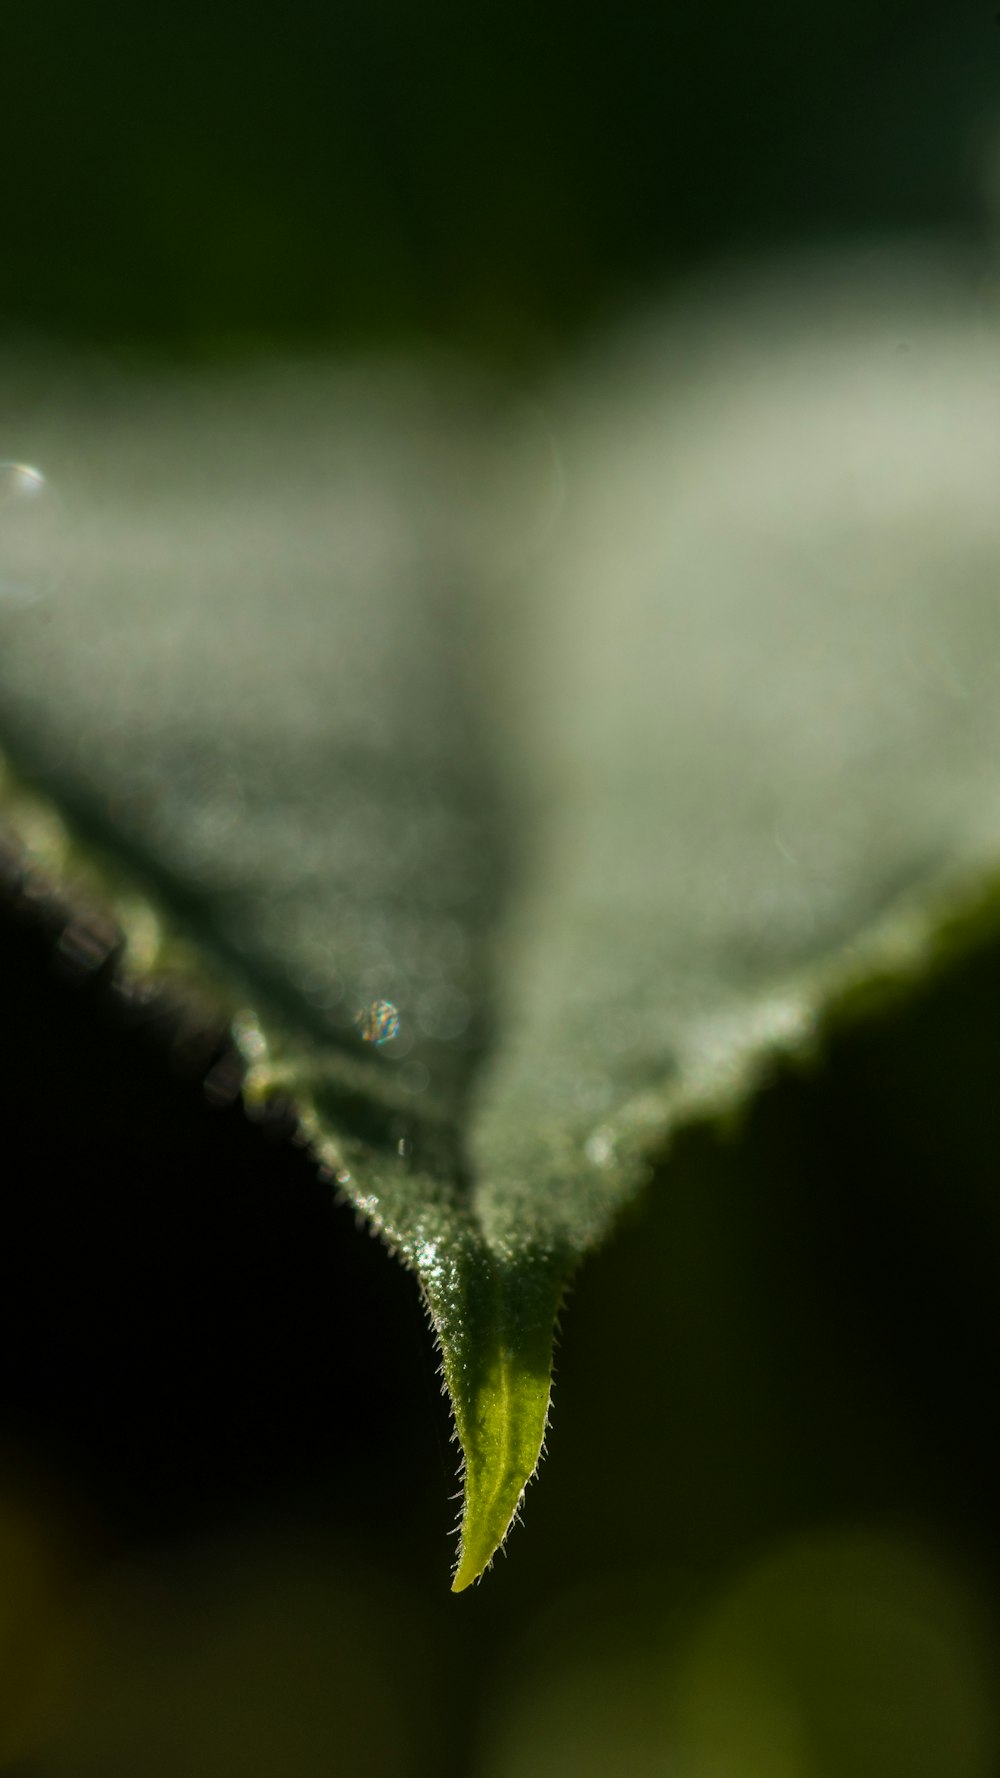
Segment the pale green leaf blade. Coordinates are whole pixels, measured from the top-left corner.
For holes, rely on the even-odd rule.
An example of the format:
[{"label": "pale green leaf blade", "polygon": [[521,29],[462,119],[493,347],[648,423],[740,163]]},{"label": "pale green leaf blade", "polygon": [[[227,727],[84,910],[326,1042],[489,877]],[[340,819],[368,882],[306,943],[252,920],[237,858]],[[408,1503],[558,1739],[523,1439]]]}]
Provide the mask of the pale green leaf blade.
[{"label": "pale green leaf blade", "polygon": [[59,511],[0,584],[0,738],[13,768],[6,818],[55,881],[112,907],[126,934],[125,974],[207,976],[238,1027],[251,1102],[288,1094],[321,1163],[422,1280],[467,1467],[458,1588],[479,1576],[506,1532],[545,1436],[553,1320],[566,1283],[686,1121],[737,1109],[776,1053],[808,1051],[828,1014],[873,980],[902,981],[932,964],[951,920],[981,903],[988,928],[1000,849],[999,354],[957,279],[905,263],[821,271],[778,294],[758,289],[640,329],[551,393],[525,500],[496,469],[481,397],[399,373],[340,369],[148,388],[22,367],[3,376],[4,452],[50,473]]}]

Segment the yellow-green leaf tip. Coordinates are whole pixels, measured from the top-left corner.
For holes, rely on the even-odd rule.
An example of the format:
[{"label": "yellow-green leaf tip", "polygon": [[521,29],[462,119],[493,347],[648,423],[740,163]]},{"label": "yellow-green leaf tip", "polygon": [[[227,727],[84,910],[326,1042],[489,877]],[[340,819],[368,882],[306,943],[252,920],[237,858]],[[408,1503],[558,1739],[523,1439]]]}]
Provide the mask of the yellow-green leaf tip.
[{"label": "yellow-green leaf tip", "polygon": [[458,1431],[465,1457],[464,1497],[458,1559],[451,1590],[461,1593],[484,1574],[506,1537],[517,1515],[524,1489],[539,1464],[547,1422],[550,1390],[550,1365],[527,1364],[519,1354],[506,1348],[498,1353],[471,1401],[453,1396]]}]

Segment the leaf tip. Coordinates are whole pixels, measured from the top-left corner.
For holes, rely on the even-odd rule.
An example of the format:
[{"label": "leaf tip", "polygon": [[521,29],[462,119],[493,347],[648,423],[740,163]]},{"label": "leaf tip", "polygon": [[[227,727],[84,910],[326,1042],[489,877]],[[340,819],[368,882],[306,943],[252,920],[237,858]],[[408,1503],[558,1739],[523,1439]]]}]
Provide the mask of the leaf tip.
[{"label": "leaf tip", "polygon": [[475,1437],[457,1412],[464,1453],[464,1501],[457,1563],[451,1591],[460,1593],[484,1576],[518,1516],[525,1489],[536,1470],[541,1455],[548,1415],[550,1386],[548,1372],[519,1368],[511,1352],[503,1352],[498,1365],[476,1398]]},{"label": "leaf tip", "polygon": [[[463,1520],[457,1565],[452,1580],[451,1591],[456,1594],[464,1591],[481,1579],[490,1567],[495,1556],[502,1547],[517,1515],[516,1505],[509,1516],[482,1518],[467,1502]],[[523,1485],[518,1491],[517,1504],[523,1494]]]},{"label": "leaf tip", "polygon": [[478,1579],[485,1568],[476,1570],[474,1566],[462,1560],[452,1579],[451,1592],[457,1594],[467,1590]]}]

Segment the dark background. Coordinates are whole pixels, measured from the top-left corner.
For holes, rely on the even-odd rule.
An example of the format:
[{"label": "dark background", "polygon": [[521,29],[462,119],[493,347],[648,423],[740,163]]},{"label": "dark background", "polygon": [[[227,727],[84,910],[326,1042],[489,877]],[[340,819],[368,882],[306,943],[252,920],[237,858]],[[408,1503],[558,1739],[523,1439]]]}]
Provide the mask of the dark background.
[{"label": "dark background", "polygon": [[995,125],[1000,28],[989,4],[845,0],[823,8],[782,0],[572,6],[569,1],[489,0],[473,8],[437,1],[337,5],[299,0],[276,10],[178,3],[169,8],[51,3],[5,10],[0,90],[6,158],[0,313],[10,323],[181,350],[251,349],[267,341],[443,337],[516,362],[560,349],[568,329],[603,319],[627,292],[682,275],[711,256],[848,233],[982,224],[983,147]]},{"label": "dark background", "polygon": [[[445,1595],[455,1460],[417,1289],[333,1201],[298,1150],[202,1095],[207,1053],[177,1058],[168,1017],[123,1009],[104,970],[84,980],[57,966],[55,938],[7,884],[0,897],[2,1188],[0,1255],[0,1480],[67,1545],[65,1590],[124,1562],[181,1563],[221,1539],[296,1531],[363,1554],[411,1601],[429,1658],[413,1770],[465,1774],[481,1756],[482,1714],[519,1634],[582,1581],[651,1572],[682,1608],[760,1548],[809,1524],[876,1519],[943,1543],[994,1603],[1000,1590],[994,1419],[1000,1354],[996,1314],[1000,956],[996,950],[834,1046],[825,1072],[774,1082],[736,1144],[701,1132],[685,1140],[669,1180],[582,1279],[566,1317],[551,1453],[509,1557],[470,1598]],[[989,157],[1000,115],[1000,27],[990,6],[876,3],[579,7],[308,4],[263,14],[224,5],[7,7],[0,51],[0,110],[7,158],[0,228],[0,334],[72,337],[115,353],[204,358],[309,345],[444,345],[480,356],[519,385],[628,302],[744,252],[943,229],[967,243],[993,287]],[[14,1625],[11,1697],[29,1682],[43,1638]],[[2,1771],[49,1773],[27,1733]]]}]

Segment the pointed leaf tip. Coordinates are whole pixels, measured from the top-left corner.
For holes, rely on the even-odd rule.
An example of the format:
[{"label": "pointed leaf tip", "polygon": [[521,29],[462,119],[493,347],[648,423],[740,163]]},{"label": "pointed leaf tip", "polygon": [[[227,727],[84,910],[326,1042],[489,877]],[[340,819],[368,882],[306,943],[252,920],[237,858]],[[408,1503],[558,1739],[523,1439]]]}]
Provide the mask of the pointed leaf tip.
[{"label": "pointed leaf tip", "polygon": [[458,1560],[451,1591],[463,1592],[483,1575],[502,1546],[515,1519],[526,1486],[538,1468],[548,1417],[555,1304],[548,1293],[533,1323],[523,1328],[517,1346],[462,1339],[453,1360],[446,1346],[445,1369],[465,1461],[464,1496]]},{"label": "pointed leaf tip", "polygon": [[501,1361],[496,1385],[478,1396],[475,1440],[459,1431],[466,1454],[465,1492],[458,1562],[451,1591],[459,1593],[481,1578],[504,1543],[514,1521],[526,1486],[537,1469],[548,1416],[549,1378],[519,1367],[513,1357]]}]

